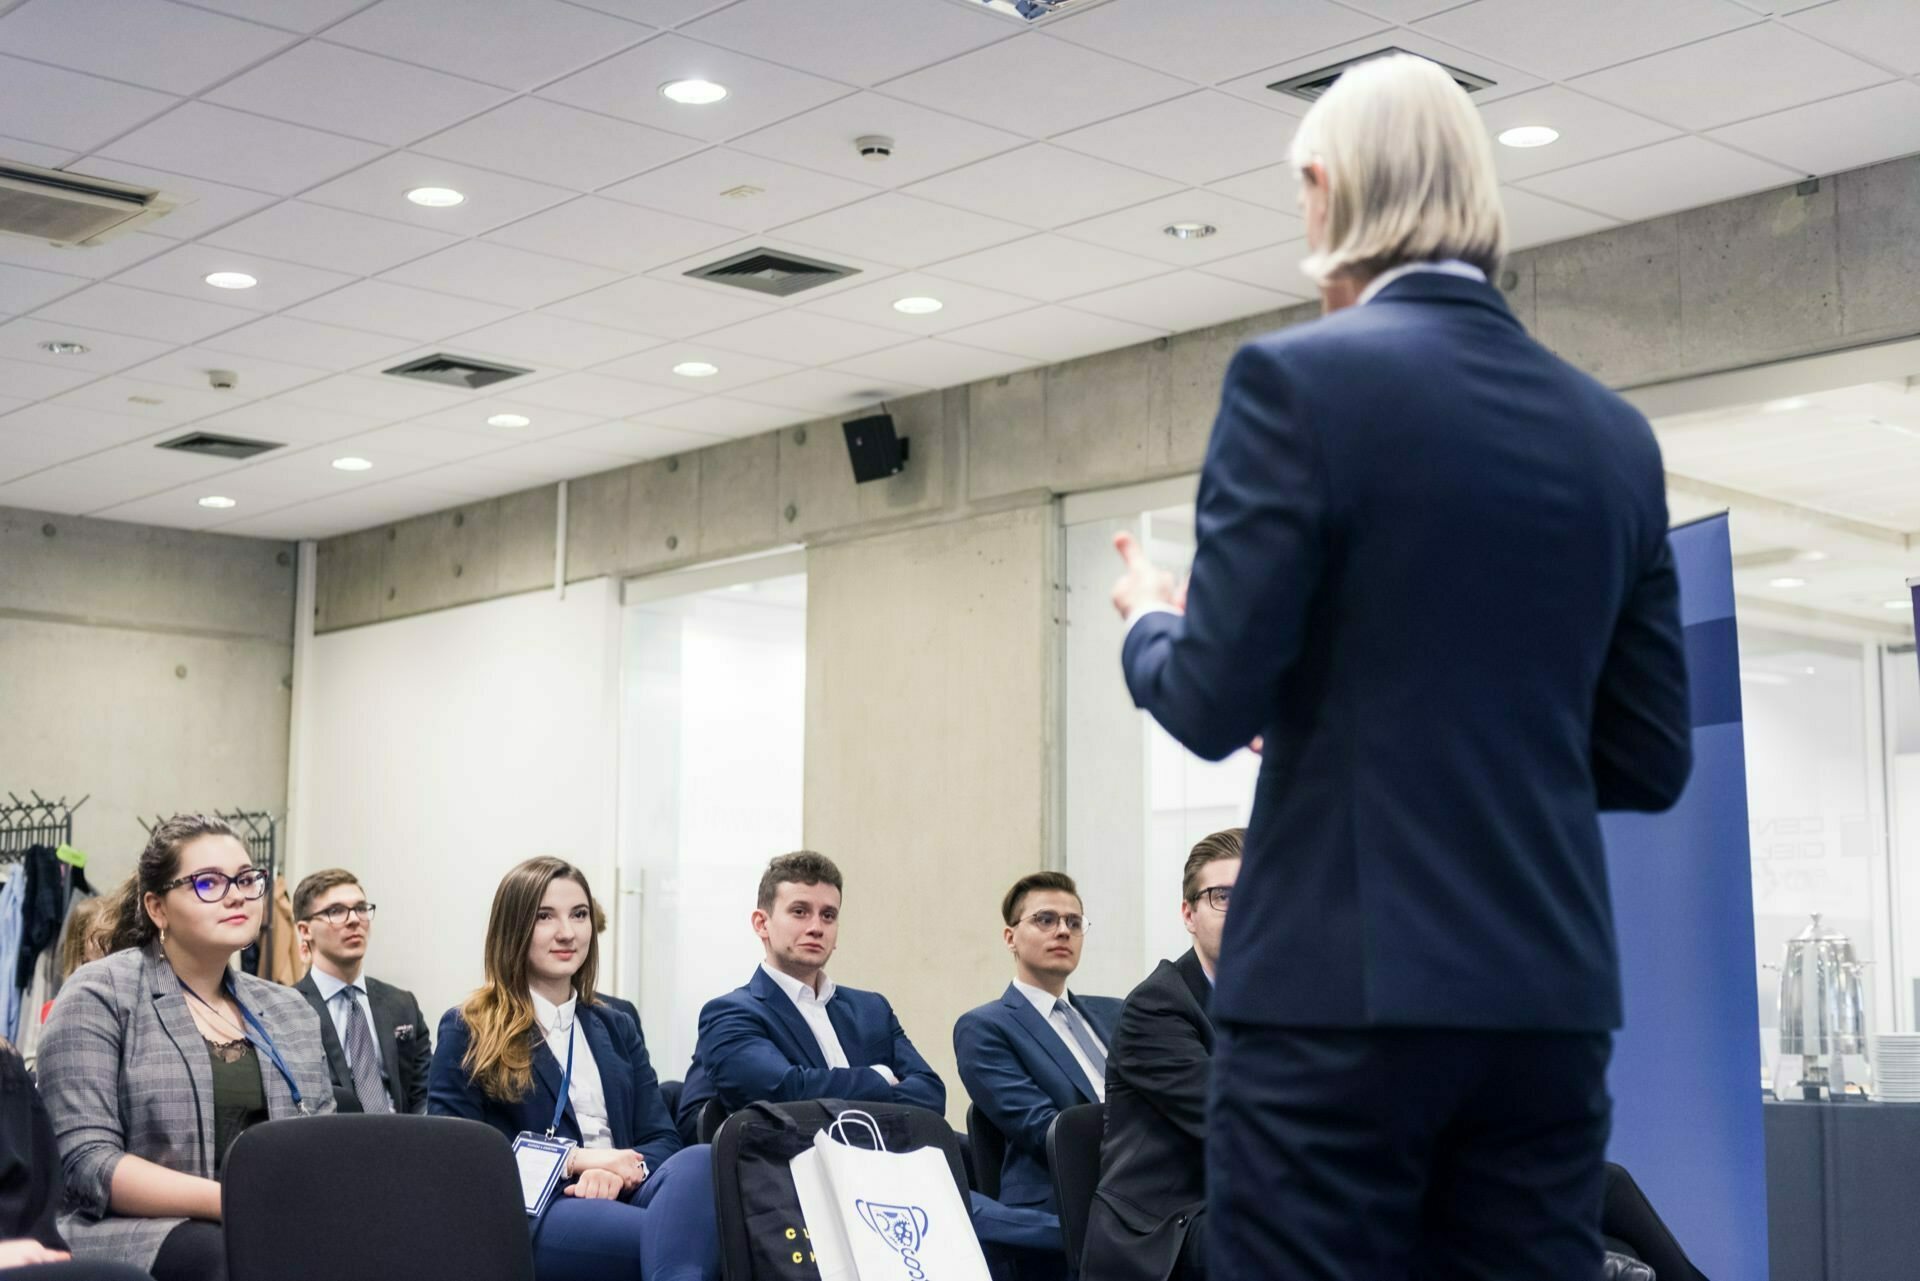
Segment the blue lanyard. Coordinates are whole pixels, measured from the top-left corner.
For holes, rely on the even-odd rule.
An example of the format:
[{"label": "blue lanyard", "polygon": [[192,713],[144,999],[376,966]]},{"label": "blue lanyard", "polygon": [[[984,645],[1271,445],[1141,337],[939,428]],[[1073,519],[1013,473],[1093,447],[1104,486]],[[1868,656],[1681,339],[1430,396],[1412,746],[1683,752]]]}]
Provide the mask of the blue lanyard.
[{"label": "blue lanyard", "polygon": [[[223,982],[223,987],[241,1013],[245,1026],[258,1035],[257,1048],[264,1049],[273,1065],[283,1078],[296,1108],[303,1108],[301,1092],[293,1076],[263,1025],[239,998],[229,978]],[[217,1015],[220,1013],[175,975],[184,992]]]},{"label": "blue lanyard", "polygon": [[575,1017],[569,1024],[569,1041],[566,1065],[554,1113],[546,1132],[546,1138],[552,1139],[562,1118],[568,1101],[578,1015],[576,1011]]}]

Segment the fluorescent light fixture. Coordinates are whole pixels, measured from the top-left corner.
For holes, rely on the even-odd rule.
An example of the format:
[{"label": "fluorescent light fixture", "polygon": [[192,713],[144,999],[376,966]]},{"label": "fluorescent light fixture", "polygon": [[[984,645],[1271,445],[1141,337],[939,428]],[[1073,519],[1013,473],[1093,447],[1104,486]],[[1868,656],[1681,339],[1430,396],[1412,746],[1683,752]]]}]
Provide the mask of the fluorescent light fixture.
[{"label": "fluorescent light fixture", "polygon": [[488,417],[486,421],[489,426],[504,428],[523,428],[531,425],[531,419],[527,416],[515,413],[498,413]]},{"label": "fluorescent light fixture", "polygon": [[86,354],[91,350],[85,345],[75,341],[53,340],[40,343],[40,348],[54,355],[81,355]]},{"label": "fluorescent light fixture", "polygon": [[702,106],[719,102],[729,95],[725,86],[704,79],[692,78],[669,82],[661,86],[660,93],[670,100],[681,105]]},{"label": "fluorescent light fixture", "polygon": [[1779,673],[1741,668],[1740,673],[1741,681],[1759,685],[1778,686],[1784,686],[1790,683],[1790,678]]},{"label": "fluorescent light fixture", "polygon": [[198,505],[204,508],[225,510],[236,506],[236,500],[226,496],[212,495],[203,497],[198,500]]},{"label": "fluorescent light fixture", "polygon": [[1217,228],[1213,225],[1197,222],[1175,222],[1163,228],[1164,233],[1179,240],[1190,240],[1206,238],[1216,234]]},{"label": "fluorescent light fixture", "polygon": [[1811,549],[1798,552],[1794,558],[1797,562],[1808,563],[1822,562],[1828,559],[1828,554],[1821,550]]},{"label": "fluorescent light fixture", "polygon": [[430,208],[443,208],[456,206],[463,203],[466,198],[463,193],[451,188],[427,186],[411,189],[406,194],[406,198],[417,205]]},{"label": "fluorescent light fixture", "polygon": [[348,456],[334,459],[331,464],[335,469],[348,472],[357,472],[369,470],[373,466],[372,462],[364,458]]},{"label": "fluorescent light fixture", "polygon": [[1769,401],[1763,404],[1762,411],[1768,413],[1785,413],[1798,411],[1810,407],[1811,401],[1803,397],[1791,397]]},{"label": "fluorescent light fixture", "polygon": [[691,378],[702,378],[714,376],[719,372],[718,366],[704,361],[695,360],[682,362],[673,366],[672,372],[678,375]]},{"label": "fluorescent light fixture", "polygon": [[1782,589],[1793,589],[1807,586],[1807,580],[1799,577],[1786,576],[1774,578],[1768,582],[1771,587]]},{"label": "fluorescent light fixture", "polygon": [[903,314],[916,316],[932,314],[942,310],[944,305],[939,299],[926,296],[910,296],[896,300],[892,305],[894,310]]},{"label": "fluorescent light fixture", "polygon": [[241,290],[255,287],[258,283],[257,278],[248,273],[236,271],[216,271],[204,277],[205,283],[216,288],[231,290]]},{"label": "fluorescent light fixture", "polygon": [[1542,147],[1556,142],[1561,137],[1557,130],[1544,126],[1520,126],[1505,130],[1498,135],[1498,142],[1509,147],[1523,149]]},{"label": "fluorescent light fixture", "polygon": [[1893,599],[1882,602],[1883,608],[1890,610],[1903,610],[1911,607],[1911,602],[1907,600],[1897,599]]}]

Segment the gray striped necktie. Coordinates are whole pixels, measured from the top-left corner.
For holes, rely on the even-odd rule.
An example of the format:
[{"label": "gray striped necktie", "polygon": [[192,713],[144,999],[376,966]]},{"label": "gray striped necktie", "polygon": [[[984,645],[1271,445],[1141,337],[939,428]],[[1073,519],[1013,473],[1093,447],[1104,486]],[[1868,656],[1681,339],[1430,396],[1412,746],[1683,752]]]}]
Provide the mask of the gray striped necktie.
[{"label": "gray striped necktie", "polygon": [[356,988],[349,987],[341,990],[336,999],[346,1002],[347,1018],[346,1050],[349,1060],[356,1094],[366,1113],[388,1113],[391,1108],[382,1079],[369,1024],[364,1011],[355,996]]},{"label": "gray striped necktie", "polygon": [[1082,1017],[1065,997],[1056,998],[1055,1011],[1063,1016],[1068,1028],[1097,1075],[1104,1078],[1106,1067],[1106,1055],[1095,1040]]}]

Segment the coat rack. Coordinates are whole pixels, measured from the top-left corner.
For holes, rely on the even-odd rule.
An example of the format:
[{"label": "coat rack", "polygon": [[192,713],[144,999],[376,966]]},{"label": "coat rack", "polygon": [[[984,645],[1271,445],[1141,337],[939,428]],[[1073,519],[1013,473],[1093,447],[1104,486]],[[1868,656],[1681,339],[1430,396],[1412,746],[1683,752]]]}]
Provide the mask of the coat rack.
[{"label": "coat rack", "polygon": [[7,803],[0,803],[0,861],[18,861],[31,847],[43,845],[57,849],[72,844],[74,814],[91,795],[69,804],[64,796],[56,800],[49,800],[29,789],[30,800],[24,801],[9,791]]}]

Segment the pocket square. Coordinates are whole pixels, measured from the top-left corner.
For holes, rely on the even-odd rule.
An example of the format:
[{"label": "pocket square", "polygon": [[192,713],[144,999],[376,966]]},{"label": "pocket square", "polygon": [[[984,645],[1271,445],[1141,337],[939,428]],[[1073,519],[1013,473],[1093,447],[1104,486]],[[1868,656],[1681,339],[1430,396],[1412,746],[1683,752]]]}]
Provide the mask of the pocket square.
[{"label": "pocket square", "polygon": [[394,1032],[396,1040],[406,1040],[411,1039],[417,1035],[417,1027],[413,1024],[396,1025]]}]

